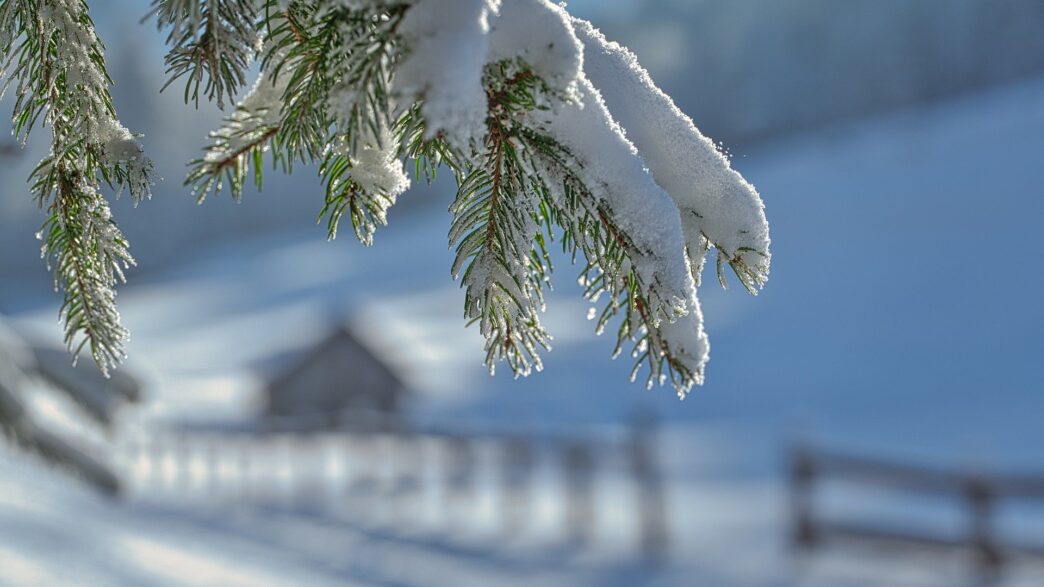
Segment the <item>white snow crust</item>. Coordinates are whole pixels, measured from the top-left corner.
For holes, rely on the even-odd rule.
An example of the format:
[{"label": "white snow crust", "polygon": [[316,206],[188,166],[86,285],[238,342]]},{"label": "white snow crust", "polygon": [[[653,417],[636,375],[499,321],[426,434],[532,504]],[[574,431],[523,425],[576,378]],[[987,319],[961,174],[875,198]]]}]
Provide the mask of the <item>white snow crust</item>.
[{"label": "white snow crust", "polygon": [[703,235],[730,259],[740,255],[749,265],[769,267],[769,231],[763,203],[755,188],[731,167],[728,160],[711,140],[702,134],[694,124],[654,82],[632,52],[618,44],[609,40],[589,22],[573,18],[574,29],[584,43],[584,72],[602,92],[603,99],[616,120],[625,128],[629,139],[634,143],[657,183],[665,189],[680,209],[688,248],[694,264],[702,266]]},{"label": "white snow crust", "polygon": [[465,149],[473,142],[480,140],[485,130],[486,100],[482,82],[482,75],[489,46],[490,18],[498,3],[491,0],[418,0],[405,15],[399,29],[408,49],[408,55],[396,68],[395,87],[404,105],[423,100],[422,112],[427,123],[427,136],[432,137],[439,133],[455,148]]}]

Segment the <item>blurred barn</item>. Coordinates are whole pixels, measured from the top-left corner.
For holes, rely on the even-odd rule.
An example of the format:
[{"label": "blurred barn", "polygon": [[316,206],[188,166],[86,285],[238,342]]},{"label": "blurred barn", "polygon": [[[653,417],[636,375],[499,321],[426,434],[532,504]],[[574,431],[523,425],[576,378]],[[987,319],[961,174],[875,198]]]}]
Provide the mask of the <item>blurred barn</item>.
[{"label": "blurred barn", "polygon": [[377,356],[346,327],[341,327],[313,347],[284,362],[285,366],[266,381],[264,415],[268,418],[321,427],[388,425],[397,421],[406,388],[392,368]]}]

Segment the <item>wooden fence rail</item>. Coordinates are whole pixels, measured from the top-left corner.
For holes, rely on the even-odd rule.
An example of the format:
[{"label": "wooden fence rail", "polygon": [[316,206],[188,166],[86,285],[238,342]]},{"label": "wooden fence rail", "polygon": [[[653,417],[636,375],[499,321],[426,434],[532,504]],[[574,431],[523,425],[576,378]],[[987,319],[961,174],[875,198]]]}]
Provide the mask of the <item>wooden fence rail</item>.
[{"label": "wooden fence rail", "polygon": [[[1044,545],[1017,543],[1002,541],[994,526],[995,512],[1002,501],[1017,500],[1044,503],[1044,476],[1031,475],[989,474],[983,472],[951,470],[833,452],[804,446],[793,449],[790,473],[793,516],[793,537],[795,545],[804,550],[835,542],[913,545],[946,549],[963,549],[974,553],[980,573],[985,577],[994,576],[1009,557],[1016,556],[1044,557]],[[880,522],[870,523],[831,518],[823,514],[817,506],[817,488],[830,481],[839,481],[865,488],[873,487],[941,499],[956,499],[964,512],[966,531],[954,537],[915,528],[907,521],[897,519],[890,524]]]},{"label": "wooden fence rail", "polygon": [[131,492],[217,502],[227,500],[245,504],[278,501],[291,507],[337,507],[364,504],[363,510],[399,512],[427,508],[443,518],[463,520],[473,517],[481,500],[491,502],[500,530],[514,537],[534,523],[539,476],[544,482],[538,489],[555,491],[554,523],[565,540],[578,547],[592,542],[607,512],[601,511],[598,490],[607,474],[625,482],[634,498],[631,503],[613,503],[611,507],[632,510],[635,548],[647,561],[663,560],[670,546],[667,507],[656,451],[655,426],[648,419],[636,421],[623,435],[550,435],[484,431],[480,433],[401,427],[374,429],[299,429],[285,425],[245,430],[154,430],[134,441],[123,459],[122,473]]}]

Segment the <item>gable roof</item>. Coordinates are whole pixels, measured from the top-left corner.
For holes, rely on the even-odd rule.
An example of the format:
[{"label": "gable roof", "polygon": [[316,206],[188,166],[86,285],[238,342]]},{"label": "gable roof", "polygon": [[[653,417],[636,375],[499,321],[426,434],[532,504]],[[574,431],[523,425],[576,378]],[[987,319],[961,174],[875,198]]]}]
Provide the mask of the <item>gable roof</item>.
[{"label": "gable roof", "polygon": [[406,387],[402,380],[390,366],[354,335],[349,327],[341,325],[315,345],[283,360],[283,364],[290,364],[266,379],[265,388],[270,393],[283,387],[301,374],[306,372],[324,360],[329,360],[329,354],[335,351],[337,346],[341,344],[347,345],[349,350],[394,383],[395,391],[405,391]]}]

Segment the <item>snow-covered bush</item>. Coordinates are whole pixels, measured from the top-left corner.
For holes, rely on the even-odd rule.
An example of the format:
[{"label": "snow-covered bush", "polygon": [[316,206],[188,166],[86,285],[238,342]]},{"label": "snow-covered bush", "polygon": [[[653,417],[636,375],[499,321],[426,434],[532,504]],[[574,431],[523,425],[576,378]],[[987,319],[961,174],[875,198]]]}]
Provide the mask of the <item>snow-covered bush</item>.
[{"label": "snow-covered bush", "polygon": [[[438,168],[449,169],[459,184],[448,238],[458,253],[451,272],[465,290],[465,315],[485,336],[488,367],[503,359],[517,376],[541,368],[539,350],[549,348],[550,334],[542,327],[543,290],[550,282],[553,240],[583,264],[580,280],[590,301],[604,304],[596,316],[599,331],[615,322],[618,353],[627,345],[649,384],[670,380],[680,396],[703,379],[709,348],[695,291],[708,250],[717,249],[717,276],[724,286],[726,264],[752,294],[767,280],[770,259],[768,227],[759,195],[654,83],[632,54],[548,0],[156,0],[153,13],[172,48],[166,60],[171,82],[184,83],[185,100],[198,102],[201,95],[223,106],[245,86],[251,64],[260,62],[260,74],[192,167],[186,182],[199,200],[226,187],[237,199],[248,181],[261,185],[263,159],[288,172],[297,164],[317,164],[327,190],[320,214],[333,238],[345,217],[362,243],[368,244],[410,182],[405,161],[411,161],[415,177],[433,178]],[[0,0],[0,47],[17,89],[15,131],[24,139],[38,119],[51,128],[53,153],[34,172],[32,190],[51,216],[41,236],[65,296],[66,340],[74,351],[86,344],[104,371],[121,360],[126,336],[116,312],[114,286],[132,259],[98,189],[103,182],[140,199],[148,195],[151,166],[112,108],[101,48],[82,0]]]}]

